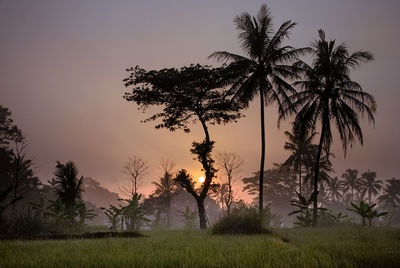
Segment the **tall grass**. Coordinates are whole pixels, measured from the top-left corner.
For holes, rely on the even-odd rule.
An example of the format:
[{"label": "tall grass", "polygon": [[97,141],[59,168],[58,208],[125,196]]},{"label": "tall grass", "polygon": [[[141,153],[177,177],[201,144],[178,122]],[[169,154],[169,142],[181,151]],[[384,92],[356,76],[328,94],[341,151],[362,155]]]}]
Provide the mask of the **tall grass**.
[{"label": "tall grass", "polygon": [[[188,231],[179,230],[173,231],[157,231],[147,232],[148,237],[132,238],[119,238],[88,240],[86,239],[62,241],[0,241],[0,267],[174,267],[400,267],[400,229],[365,229],[349,228],[347,229],[319,229],[277,230],[275,235],[254,235],[248,236],[242,235],[214,236],[206,232],[198,230]],[[283,242],[280,236],[286,236],[290,242]]]}]

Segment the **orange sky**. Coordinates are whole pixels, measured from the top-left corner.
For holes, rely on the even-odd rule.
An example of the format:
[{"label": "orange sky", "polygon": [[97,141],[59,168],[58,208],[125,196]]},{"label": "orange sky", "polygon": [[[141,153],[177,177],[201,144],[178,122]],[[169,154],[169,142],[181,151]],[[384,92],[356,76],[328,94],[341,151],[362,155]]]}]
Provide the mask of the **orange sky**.
[{"label": "orange sky", "polygon": [[[104,1],[2,0],[0,6],[0,104],[11,109],[16,123],[26,134],[30,143],[30,151],[44,181],[50,179],[57,160],[63,161],[72,160],[76,162],[83,176],[90,176],[116,192],[126,179],[121,171],[123,163],[133,154],[139,155],[151,165],[144,187],[144,192],[150,192],[150,181],[156,179],[160,173],[156,166],[162,157],[175,161],[178,169],[185,168],[200,177],[200,167],[189,152],[192,141],[203,140],[203,134],[198,124],[189,134],[154,129],[154,123],[143,124],[139,122],[147,116],[137,110],[135,105],[122,100],[124,90],[122,80],[126,75],[124,68],[137,65],[146,68],[177,67],[194,63],[215,64],[206,57],[217,49],[240,53],[233,21],[234,16],[245,10],[255,14],[263,1],[226,0],[222,1],[153,1]],[[397,117],[400,111],[397,101],[400,96],[398,88],[399,32],[398,1],[315,1],[268,1],[276,25],[290,18],[298,23],[288,44],[298,47],[309,45],[317,35],[317,29],[324,28],[328,38],[336,38],[339,42],[346,41],[351,50],[364,49],[374,52],[376,61],[361,68],[353,77],[360,82],[364,89],[376,97],[378,105],[375,129],[364,124],[365,146],[356,145],[344,160],[340,145],[334,137],[335,168],[339,174],[346,168],[370,169],[376,171],[380,180],[400,176],[400,169],[397,158],[399,147],[400,128]],[[249,176],[259,167],[259,107],[256,99],[246,112],[246,116],[236,124],[211,127],[210,134],[216,142],[216,149],[239,153],[245,162],[241,176]],[[277,130],[275,106],[266,110],[267,140],[266,168],[284,160],[288,155],[283,149],[284,131],[289,129],[286,123]]]}]

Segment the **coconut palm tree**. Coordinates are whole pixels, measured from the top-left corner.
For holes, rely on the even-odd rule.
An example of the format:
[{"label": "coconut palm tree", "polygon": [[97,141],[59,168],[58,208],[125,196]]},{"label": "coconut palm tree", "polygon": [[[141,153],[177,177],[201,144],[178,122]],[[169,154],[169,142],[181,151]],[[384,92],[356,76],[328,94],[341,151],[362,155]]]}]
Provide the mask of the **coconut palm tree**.
[{"label": "coconut palm tree", "polygon": [[332,199],[332,200],[337,201],[341,200],[340,199],[343,195],[344,188],[343,181],[337,178],[339,177],[335,177],[333,178],[332,178],[327,182],[328,190],[329,193]]},{"label": "coconut palm tree", "polygon": [[[318,181],[320,187],[322,188],[323,184],[327,184],[331,179],[331,175],[330,174],[334,172],[334,170],[332,166],[331,158],[334,158],[334,155],[330,152],[329,157],[325,155],[322,155],[319,162]],[[304,183],[309,183],[309,188],[311,193],[312,192],[314,184],[314,175],[316,166],[315,165],[316,153],[318,149],[316,145],[313,145],[313,150],[314,154],[312,156],[312,162],[307,162],[309,163],[306,176],[304,178]]]},{"label": "coconut palm tree", "polygon": [[239,33],[238,36],[243,50],[246,56],[237,55],[224,51],[215,52],[208,57],[224,62],[229,62],[228,69],[235,73],[237,78],[230,91],[235,93],[234,99],[243,104],[246,108],[250,101],[254,99],[257,94],[260,98],[261,128],[261,150],[259,196],[259,210],[261,215],[263,208],[263,181],[265,154],[265,137],[264,106],[273,102],[277,102],[279,111],[282,112],[282,104],[289,100],[288,95],[295,93],[295,89],[285,80],[297,77],[297,68],[287,64],[299,56],[307,53],[310,48],[304,48],[296,49],[290,46],[282,46],[283,40],[289,36],[290,32],[296,24],[289,21],[284,22],[274,34],[273,32],[272,21],[272,17],[269,10],[266,5],[262,5],[256,17],[251,16],[248,12],[244,12],[233,20]]},{"label": "coconut palm tree", "polygon": [[344,189],[345,193],[346,192],[350,190],[351,192],[351,202],[353,202],[354,198],[354,190],[359,191],[360,189],[360,179],[358,176],[358,170],[354,169],[348,169],[342,174]]},{"label": "coconut palm tree", "polygon": [[368,194],[368,201],[370,205],[371,203],[372,196],[374,196],[378,195],[383,186],[383,181],[381,180],[376,180],[376,172],[370,171],[368,169],[368,171],[361,174],[360,185],[361,195],[363,199],[366,194]]},{"label": "coconut palm tree", "polygon": [[303,167],[306,167],[308,163],[311,163],[313,154],[313,147],[312,140],[316,133],[312,132],[309,136],[305,132],[295,131],[292,133],[285,131],[285,135],[286,135],[289,141],[285,142],[284,149],[292,152],[287,160],[282,164],[285,166],[293,167],[294,174],[298,173],[299,181],[299,194],[302,195],[302,175]]},{"label": "coconut palm tree", "polygon": [[[373,55],[369,52],[360,50],[351,54],[345,44],[335,45],[335,40],[326,40],[324,31],[319,30],[319,39],[314,42],[312,46],[315,58],[310,66],[303,61],[299,61],[294,65],[303,70],[303,79],[293,84],[303,90],[290,98],[291,109],[295,108],[298,112],[295,119],[295,129],[299,129],[303,128],[315,130],[318,121],[321,127],[320,138],[315,164],[314,183],[314,194],[313,226],[317,226],[318,182],[318,178],[321,153],[323,147],[328,156],[331,144],[333,140],[331,122],[335,124],[341,140],[345,154],[349,145],[353,143],[356,138],[363,145],[363,136],[359,120],[365,113],[370,121],[374,122],[374,113],[376,109],[376,104],[373,96],[363,91],[361,86],[352,80],[350,76],[351,71],[357,69],[363,62],[373,61]],[[291,111],[288,106],[286,110]]]},{"label": "coconut palm tree", "polygon": [[65,165],[57,161],[56,169],[55,174],[54,172],[55,177],[52,182],[56,189],[58,197],[65,206],[67,211],[72,212],[75,206],[77,201],[81,199],[81,188],[83,177],[78,180],[78,169],[72,161],[68,161]]},{"label": "coconut palm tree", "polygon": [[154,194],[159,197],[162,197],[165,201],[167,220],[167,226],[168,230],[170,228],[171,216],[171,204],[173,192],[175,191],[176,187],[176,185],[174,181],[171,173],[167,171],[165,171],[164,176],[160,178],[158,182],[153,180],[152,184],[156,186],[156,189],[154,190]]},{"label": "coconut palm tree", "polygon": [[381,204],[386,207],[391,208],[400,207],[400,179],[393,178],[389,180],[388,180],[385,186],[383,195],[381,195],[378,199],[380,203]]}]

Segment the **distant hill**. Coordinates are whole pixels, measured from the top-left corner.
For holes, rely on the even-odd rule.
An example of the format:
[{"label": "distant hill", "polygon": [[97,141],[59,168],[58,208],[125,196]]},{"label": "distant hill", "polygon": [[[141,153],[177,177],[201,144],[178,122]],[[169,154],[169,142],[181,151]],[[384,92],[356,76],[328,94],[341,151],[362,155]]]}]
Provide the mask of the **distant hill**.
[{"label": "distant hill", "polygon": [[118,194],[110,191],[106,188],[102,187],[100,183],[92,178],[88,177],[87,177],[83,179],[83,182],[82,187],[84,190],[82,194],[82,199],[91,203],[97,206],[98,207],[107,207],[111,204],[115,206],[119,203],[121,203],[117,200],[120,198]]}]

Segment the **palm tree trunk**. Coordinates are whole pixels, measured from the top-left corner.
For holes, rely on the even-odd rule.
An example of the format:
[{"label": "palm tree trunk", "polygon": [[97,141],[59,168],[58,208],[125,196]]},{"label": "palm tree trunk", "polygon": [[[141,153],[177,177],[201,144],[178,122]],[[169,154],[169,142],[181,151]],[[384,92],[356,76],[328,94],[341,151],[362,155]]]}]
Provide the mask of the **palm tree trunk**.
[{"label": "palm tree trunk", "polygon": [[264,172],[265,152],[265,132],[264,111],[264,95],[262,90],[260,86],[260,103],[261,123],[261,159],[260,167],[259,194],[259,213],[262,218],[263,212],[263,186]]},{"label": "palm tree trunk", "polygon": [[314,190],[312,196],[313,194],[313,213],[312,226],[315,227],[317,226],[318,211],[318,178],[319,172],[320,160],[322,148],[325,132],[325,120],[323,120],[322,124],[322,128],[320,138],[320,142],[319,142],[317,154],[315,166],[314,181]]},{"label": "palm tree trunk", "polygon": [[353,199],[353,185],[351,188],[351,202],[355,201]]},{"label": "palm tree trunk", "polygon": [[302,195],[302,188],[301,173],[301,164],[300,162],[299,169],[299,194]]}]

